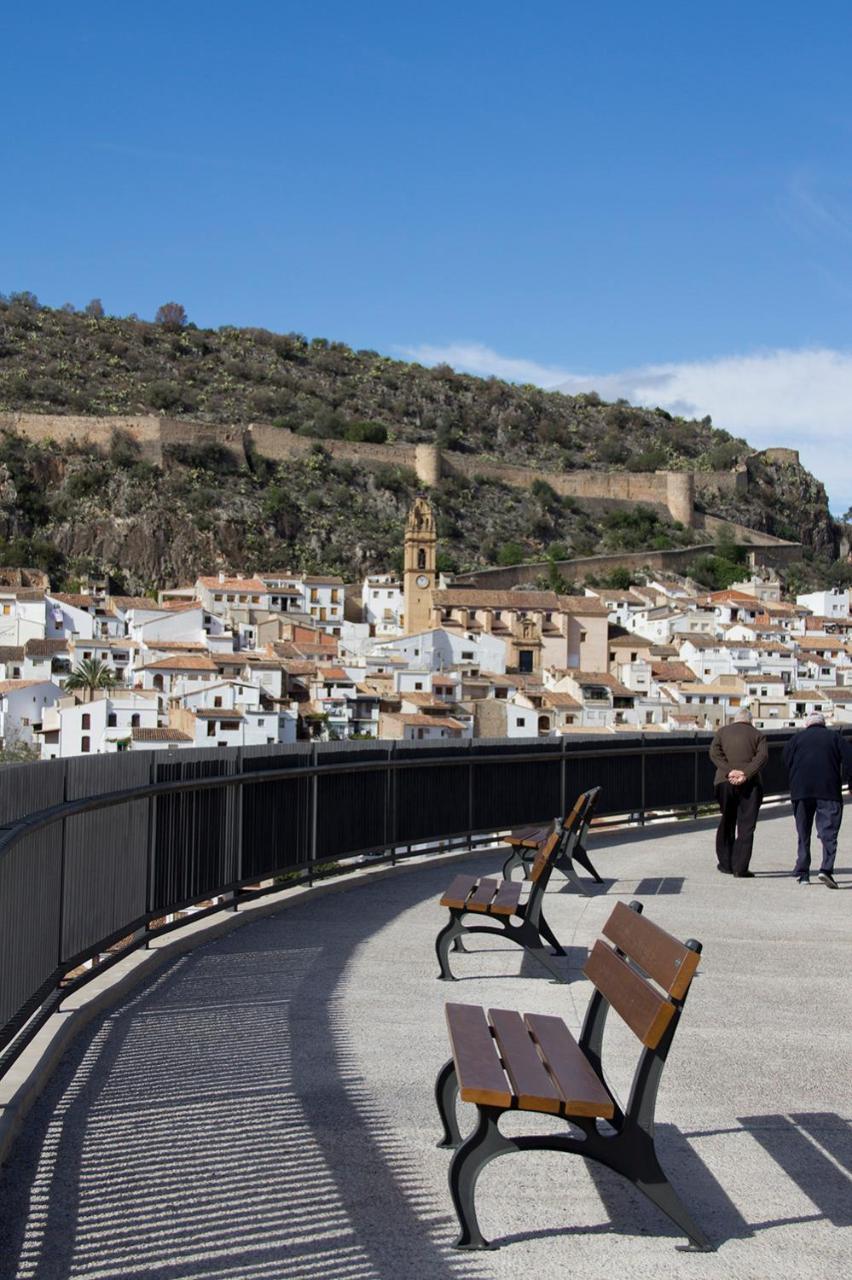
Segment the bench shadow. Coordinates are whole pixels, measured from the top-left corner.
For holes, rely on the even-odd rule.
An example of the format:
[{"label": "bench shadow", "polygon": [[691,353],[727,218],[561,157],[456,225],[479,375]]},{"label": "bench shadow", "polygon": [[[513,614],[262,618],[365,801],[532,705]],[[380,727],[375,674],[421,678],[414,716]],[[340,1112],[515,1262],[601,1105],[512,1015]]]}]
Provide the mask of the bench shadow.
[{"label": "bench shadow", "polygon": [[[245,926],[180,958],[76,1039],[30,1113],[0,1178],[0,1278],[66,1280],[96,1270],[100,1280],[203,1280],[271,1280],[288,1275],[303,1280],[476,1280],[488,1273],[486,1261],[451,1249],[456,1228],[444,1187],[423,1172],[418,1152],[376,1104],[376,1082],[365,1080],[354,1048],[346,1039],[340,985],[353,953],[396,915],[440,895],[448,870],[439,867],[322,897]],[[431,1099],[432,1066],[416,1086]],[[380,981],[371,1000],[381,1006]]]},{"label": "bench shadow", "polygon": [[[686,1132],[671,1124],[659,1124],[656,1129],[657,1148],[662,1166],[695,1220],[702,1226],[713,1244],[719,1246],[730,1240],[749,1239],[762,1230],[824,1221],[839,1228],[852,1226],[852,1129],[848,1120],[831,1112],[772,1114],[739,1118],[728,1128]],[[774,1162],[780,1175],[796,1186],[815,1205],[815,1212],[798,1215],[749,1219],[743,1214],[695,1148],[697,1142],[719,1138],[726,1140],[724,1156],[717,1155],[714,1164],[738,1161],[745,1142],[756,1142]],[[606,1222],[515,1233],[495,1239],[495,1243],[504,1244],[539,1238],[609,1234],[669,1237],[684,1240],[682,1233],[626,1180],[592,1161],[585,1162],[607,1216]]]}]

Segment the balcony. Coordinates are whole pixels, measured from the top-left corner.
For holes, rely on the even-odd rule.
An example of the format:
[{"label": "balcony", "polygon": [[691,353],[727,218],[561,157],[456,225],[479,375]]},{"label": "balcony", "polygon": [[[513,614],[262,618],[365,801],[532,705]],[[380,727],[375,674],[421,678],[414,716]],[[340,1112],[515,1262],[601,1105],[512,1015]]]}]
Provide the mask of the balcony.
[{"label": "balcony", "polygon": [[[461,983],[448,989],[434,981],[433,937],[444,916],[435,905],[452,869],[436,844],[491,815],[524,808],[528,819],[557,811],[562,785],[572,794],[597,775],[611,791],[604,819],[644,794],[645,810],[704,802],[706,736],[649,746],[638,737],[625,742],[467,744],[454,748],[375,747],[191,752],[164,764],[140,755],[15,768],[0,773],[6,832],[1,858],[3,937],[19,940],[0,977],[2,998],[36,980],[51,937],[68,963],[102,947],[117,917],[127,929],[137,893],[153,952],[126,953],[98,981],[150,964],[149,975],[79,1033],[24,1124],[0,1183],[0,1226],[7,1276],[30,1277],[334,1277],[439,1280],[560,1274],[611,1277],[617,1248],[620,1274],[715,1277],[843,1274],[852,1224],[848,1115],[846,985],[852,953],[845,899],[821,889],[798,890],[789,877],[793,824],[785,809],[768,810],[758,826],[755,882],[734,882],[715,873],[712,821],[600,829],[589,848],[607,883],[586,900],[551,886],[551,922],[566,945],[570,987],[552,986],[513,949],[488,942],[456,961]],[[447,1152],[438,1151],[431,1078],[446,1055],[445,998],[562,1013],[576,1029],[589,993],[580,966],[615,899],[637,897],[664,928],[704,942],[704,960],[664,1082],[658,1111],[662,1161],[721,1252],[699,1260],[680,1256],[681,1238],[615,1180],[575,1160],[536,1155],[497,1162],[482,1179],[482,1222],[504,1249],[488,1255],[455,1254],[446,1185]],[[272,862],[306,878],[323,860],[382,845],[387,861],[356,876],[258,899],[249,887]],[[164,907],[203,901],[211,886],[243,895],[238,913],[199,915],[195,927],[215,926],[219,934],[191,951],[161,923]],[[31,888],[37,875],[42,906],[16,929],[11,915],[17,874]],[[115,801],[121,781],[132,794],[123,801],[72,813],[98,786]],[[43,825],[11,826],[24,800],[38,803]],[[481,851],[465,861],[464,870],[494,872],[498,853]],[[432,864],[406,860],[408,842],[431,846]],[[778,790],[778,737],[774,741],[766,788]],[[71,986],[67,1003],[81,1003],[93,988]],[[108,878],[120,848],[125,877]],[[52,858],[64,872],[53,898]]]}]

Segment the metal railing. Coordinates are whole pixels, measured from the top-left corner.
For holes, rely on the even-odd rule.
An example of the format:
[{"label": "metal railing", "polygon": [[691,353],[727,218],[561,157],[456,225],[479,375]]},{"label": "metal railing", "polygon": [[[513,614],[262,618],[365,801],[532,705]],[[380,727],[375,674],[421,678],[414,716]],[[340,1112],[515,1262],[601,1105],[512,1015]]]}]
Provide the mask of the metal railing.
[{"label": "metal railing", "polygon": [[[636,736],[508,741],[504,739],[428,744],[364,742],[79,757],[0,769],[0,917],[0,1075],[67,994],[111,963],[175,924],[165,918],[192,907],[209,912],[237,906],[242,898],[312,878],[321,865],[370,852],[395,859],[564,814],[579,791],[601,785],[600,817],[627,815],[640,822],[655,812],[693,812],[713,801],[713,769],[707,756],[710,734]],[[764,784],[767,794],[782,794],[787,784],[780,751],[789,734],[772,734]]]}]

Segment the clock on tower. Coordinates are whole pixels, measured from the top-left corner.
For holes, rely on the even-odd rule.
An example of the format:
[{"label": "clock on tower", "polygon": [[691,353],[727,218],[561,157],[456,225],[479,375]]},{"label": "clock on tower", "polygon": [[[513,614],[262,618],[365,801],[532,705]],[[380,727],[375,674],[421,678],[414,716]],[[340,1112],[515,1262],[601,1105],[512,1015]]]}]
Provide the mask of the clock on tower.
[{"label": "clock on tower", "polygon": [[431,622],[431,593],[437,587],[436,554],[437,541],[434,514],[428,500],[423,496],[417,496],[410,510],[405,529],[403,586],[404,590],[404,621],[406,634],[413,634],[428,629]]}]

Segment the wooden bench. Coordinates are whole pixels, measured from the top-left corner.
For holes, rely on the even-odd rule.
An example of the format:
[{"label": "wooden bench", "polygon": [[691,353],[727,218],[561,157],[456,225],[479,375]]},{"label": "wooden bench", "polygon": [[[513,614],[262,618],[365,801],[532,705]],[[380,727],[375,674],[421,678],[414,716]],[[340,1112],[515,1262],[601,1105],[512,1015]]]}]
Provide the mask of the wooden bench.
[{"label": "wooden bench", "polygon": [[[461,875],[454,879],[439,902],[450,911],[449,923],[438,933],[435,944],[441,980],[455,981],[449,965],[449,949],[463,950],[462,939],[465,935],[483,933],[503,936],[520,946],[546,968],[557,982],[564,982],[565,978],[553,963],[546,944],[552,946],[556,955],[564,956],[564,951],[544,917],[543,898],[553,868],[583,812],[585,798],[581,794],[565,823],[551,833],[535,858],[530,875],[530,893],[525,903],[519,902],[525,884],[521,881],[502,880]],[[462,918],[468,915],[481,919],[486,918],[493,923],[464,923]]]},{"label": "wooden bench", "polygon": [[[584,971],[594,986],[578,1043],[559,1017],[458,1004],[446,1005],[452,1055],[437,1076],[435,1093],[445,1135],[439,1145],[456,1148],[449,1170],[450,1190],[460,1226],[457,1249],[490,1248],[479,1229],[474,1200],[477,1179],[484,1166],[495,1157],[514,1151],[541,1150],[567,1152],[600,1162],[627,1178],[670,1218],[699,1250],[713,1248],[683,1205],[659,1164],[654,1143],[654,1111],[660,1078],[699,959],[701,944],[691,940],[684,944],[641,916],[641,903],[617,904],[590,954]],[[604,1027],[610,1007],[618,1013],[642,1045],[627,1105],[624,1110],[606,1083],[601,1064]],[[506,1111],[532,1111],[563,1119],[583,1136],[558,1133],[505,1137],[497,1123]],[[477,1124],[471,1135],[462,1141],[456,1116],[456,1097],[477,1106]]]},{"label": "wooden bench", "polygon": [[[588,871],[594,882],[602,885],[603,881],[587,854],[585,843],[601,790],[600,786],[583,793],[585,807],[556,863],[556,868],[563,873],[576,890],[587,895],[574,867],[574,863],[578,863]],[[557,818],[552,826],[522,828],[512,833],[505,841],[512,851],[503,866],[503,879],[510,879],[514,869],[521,867],[528,878],[536,856],[550,834],[561,825],[564,829],[570,822],[571,815],[562,820]]]}]

